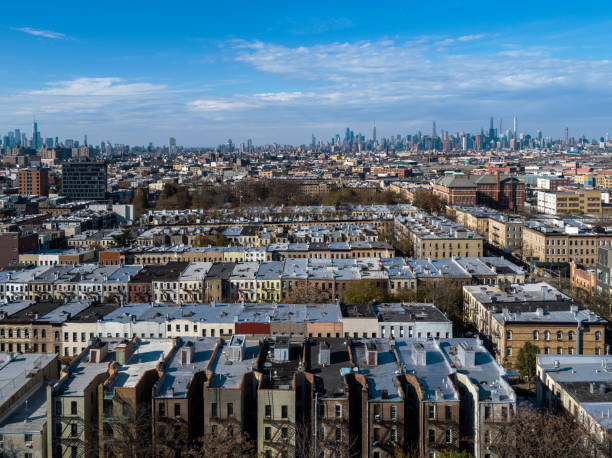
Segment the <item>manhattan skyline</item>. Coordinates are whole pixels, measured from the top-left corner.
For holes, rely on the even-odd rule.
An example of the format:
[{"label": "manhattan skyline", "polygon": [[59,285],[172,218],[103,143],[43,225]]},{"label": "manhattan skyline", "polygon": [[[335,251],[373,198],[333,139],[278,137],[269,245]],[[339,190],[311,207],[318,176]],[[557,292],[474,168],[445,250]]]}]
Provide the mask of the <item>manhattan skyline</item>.
[{"label": "manhattan skyline", "polygon": [[172,10],[114,3],[98,8],[68,2],[60,6],[30,1],[27,6],[7,5],[0,33],[5,46],[0,52],[7,65],[1,73],[0,131],[27,127],[34,117],[49,135],[80,139],[86,133],[93,144],[105,140],[126,144],[165,143],[171,135],[182,145],[211,146],[225,141],[252,138],[255,144],[273,143],[309,144],[313,132],[317,138],[331,138],[347,126],[369,137],[375,119],[378,137],[420,132],[429,135],[434,119],[440,131],[478,133],[492,115],[510,129],[514,116],[519,116],[519,132],[563,138],[565,125],[575,137],[599,138],[612,129],[612,117],[607,109],[612,93],[610,82],[610,6],[602,3],[579,5],[563,2],[497,4],[473,1],[467,7],[441,1],[435,8],[419,5],[344,3],[283,7],[281,3],[261,6],[238,2],[230,8],[219,5],[182,5]]}]

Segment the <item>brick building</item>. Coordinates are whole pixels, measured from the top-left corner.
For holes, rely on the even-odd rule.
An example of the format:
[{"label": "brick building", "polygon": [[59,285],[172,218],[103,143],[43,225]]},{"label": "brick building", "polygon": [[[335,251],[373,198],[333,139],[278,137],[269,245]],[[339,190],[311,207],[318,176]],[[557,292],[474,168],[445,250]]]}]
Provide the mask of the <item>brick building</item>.
[{"label": "brick building", "polygon": [[491,175],[445,175],[434,183],[432,191],[450,205],[459,205],[470,206],[483,205],[493,208],[514,210],[516,212],[523,211],[525,199],[525,184],[515,177],[498,174]]}]

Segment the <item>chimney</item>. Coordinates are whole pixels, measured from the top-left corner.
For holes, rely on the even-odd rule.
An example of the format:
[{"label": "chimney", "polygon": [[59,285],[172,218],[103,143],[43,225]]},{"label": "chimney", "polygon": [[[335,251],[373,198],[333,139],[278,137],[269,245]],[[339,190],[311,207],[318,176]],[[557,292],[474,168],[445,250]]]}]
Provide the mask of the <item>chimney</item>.
[{"label": "chimney", "polygon": [[377,366],[378,360],[378,353],[376,345],[377,344],[373,342],[370,342],[366,343],[366,362],[368,366]]}]

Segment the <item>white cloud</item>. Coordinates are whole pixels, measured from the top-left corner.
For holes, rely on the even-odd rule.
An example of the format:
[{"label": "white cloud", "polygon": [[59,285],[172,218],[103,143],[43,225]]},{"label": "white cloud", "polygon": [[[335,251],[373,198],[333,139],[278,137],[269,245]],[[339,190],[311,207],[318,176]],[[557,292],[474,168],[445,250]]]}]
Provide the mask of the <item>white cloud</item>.
[{"label": "white cloud", "polygon": [[83,77],[72,80],[47,83],[48,88],[26,92],[26,94],[35,95],[60,96],[90,96],[111,97],[136,96],[145,95],[165,89],[165,85],[158,85],[147,83],[134,83],[126,82],[120,78],[114,77],[90,78],[86,77]]},{"label": "white cloud", "polygon": [[67,40],[72,39],[72,38],[62,33],[49,30],[37,29],[29,27],[22,27],[18,28],[14,28],[12,29],[18,31],[34,36],[44,38],[54,39]]}]

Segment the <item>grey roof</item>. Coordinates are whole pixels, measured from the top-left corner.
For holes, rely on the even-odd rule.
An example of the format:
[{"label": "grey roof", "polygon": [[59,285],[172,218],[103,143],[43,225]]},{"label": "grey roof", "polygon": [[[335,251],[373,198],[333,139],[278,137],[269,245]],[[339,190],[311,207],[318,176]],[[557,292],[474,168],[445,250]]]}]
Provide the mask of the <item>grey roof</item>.
[{"label": "grey roof", "polygon": [[[186,398],[190,384],[197,373],[205,371],[208,365],[210,359],[218,342],[218,339],[212,338],[188,338],[181,339],[176,350],[168,359],[164,367],[164,372],[162,377],[157,383],[154,395],[156,397],[171,398]],[[182,364],[181,350],[189,347],[193,347],[193,356],[190,364]]]},{"label": "grey roof", "polygon": [[224,340],[217,350],[215,356],[209,363],[209,368],[213,374],[208,386],[215,388],[223,388],[234,389],[239,387],[242,382],[243,376],[253,370],[260,348],[259,341],[255,340],[249,340],[244,336],[239,336],[235,335],[232,339],[246,339],[245,355],[243,359],[238,361],[229,359],[226,350],[227,345]]},{"label": "grey roof", "polygon": [[17,354],[13,355],[6,353],[0,354],[0,406],[13,396],[30,380],[28,376],[31,372],[36,372],[47,366],[56,358],[56,354],[41,354],[35,353]]},{"label": "grey roof", "polygon": [[[368,399],[379,401],[398,401],[400,397],[399,384],[396,383],[396,379],[399,373],[399,366],[394,354],[390,346],[390,341],[385,339],[360,339],[351,342],[352,359],[358,368],[358,372],[366,377],[368,388]],[[367,346],[373,347],[377,353],[377,364],[372,366],[367,364],[366,351]]]}]

